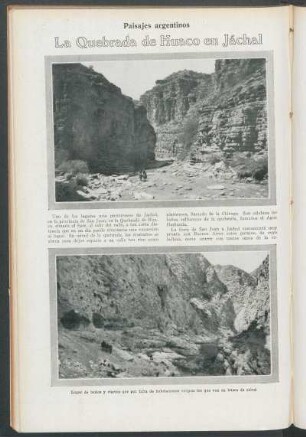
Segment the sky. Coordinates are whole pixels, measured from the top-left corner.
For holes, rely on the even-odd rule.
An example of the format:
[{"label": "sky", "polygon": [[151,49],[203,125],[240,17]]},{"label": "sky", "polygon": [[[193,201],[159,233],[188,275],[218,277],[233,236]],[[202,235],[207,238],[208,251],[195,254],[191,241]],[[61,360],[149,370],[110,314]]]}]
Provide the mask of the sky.
[{"label": "sky", "polygon": [[145,60],[133,60],[88,62],[82,64],[87,66],[91,65],[95,71],[103,74],[107,80],[121,88],[122,93],[136,100],[146,91],[152,88],[157,80],[163,79],[175,72],[187,69],[202,73],[210,74],[214,71],[215,59],[197,59]]},{"label": "sky", "polygon": [[263,261],[269,253],[266,251],[241,251],[237,250],[237,251],[208,252],[203,253],[206,259],[213,265],[218,265],[216,264],[225,265],[232,265],[237,267],[249,273],[253,272]]}]

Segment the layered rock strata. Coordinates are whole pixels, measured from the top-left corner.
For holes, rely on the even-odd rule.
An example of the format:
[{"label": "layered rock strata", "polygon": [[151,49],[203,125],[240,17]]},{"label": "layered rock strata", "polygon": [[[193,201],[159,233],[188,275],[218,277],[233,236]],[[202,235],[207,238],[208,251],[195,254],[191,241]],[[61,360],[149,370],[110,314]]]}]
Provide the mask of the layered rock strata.
[{"label": "layered rock strata", "polygon": [[266,68],[266,59],[225,59],[215,61],[215,72],[209,75],[186,70],[175,73],[164,79],[156,82],[155,87],[145,93],[140,100],[147,110],[149,120],[154,127],[157,135],[157,151],[162,157],[169,156],[192,159],[197,162],[201,162],[211,158],[211,155],[229,157],[236,153],[266,154],[267,150]]}]

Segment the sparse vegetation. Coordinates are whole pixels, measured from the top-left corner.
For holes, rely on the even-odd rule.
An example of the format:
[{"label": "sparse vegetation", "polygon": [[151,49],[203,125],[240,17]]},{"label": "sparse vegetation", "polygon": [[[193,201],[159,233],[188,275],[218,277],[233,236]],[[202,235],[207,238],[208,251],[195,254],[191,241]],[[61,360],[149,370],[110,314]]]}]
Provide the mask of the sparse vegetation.
[{"label": "sparse vegetation", "polygon": [[181,160],[185,159],[189,154],[192,145],[197,135],[199,122],[198,116],[196,114],[192,114],[191,116],[187,118],[183,124],[183,128],[181,133],[178,139],[179,143],[181,143],[183,147],[178,157]]},{"label": "sparse vegetation", "polygon": [[69,160],[69,153],[68,151],[64,149],[60,149],[55,146],[55,167],[57,171],[58,169],[58,167],[63,163]]},{"label": "sparse vegetation", "polygon": [[79,173],[75,176],[76,184],[79,186],[87,186],[88,184],[88,178],[85,174],[81,173]]},{"label": "sparse vegetation", "polygon": [[56,182],[55,193],[56,191],[56,201],[81,201],[85,199],[77,192],[83,189],[83,187],[87,187],[89,183],[89,175],[88,177],[89,170],[87,165],[85,161],[77,160],[70,160],[62,163],[58,168],[59,173],[65,174],[65,181],[61,180]]},{"label": "sparse vegetation", "polygon": [[215,165],[217,163],[221,161],[221,157],[219,155],[215,154],[211,154],[210,156],[209,154],[208,161],[211,165]]},{"label": "sparse vegetation", "polygon": [[56,197],[56,202],[71,201],[81,201],[85,200],[84,198],[77,193],[78,188],[80,188],[77,184],[75,178],[73,178],[66,182],[60,181],[56,181],[55,191]]},{"label": "sparse vegetation", "polygon": [[251,178],[258,182],[265,180],[268,176],[268,157],[262,157],[257,159],[253,157],[249,157],[242,155],[237,155],[227,160],[229,164],[237,173],[238,178],[242,180],[247,178]]}]

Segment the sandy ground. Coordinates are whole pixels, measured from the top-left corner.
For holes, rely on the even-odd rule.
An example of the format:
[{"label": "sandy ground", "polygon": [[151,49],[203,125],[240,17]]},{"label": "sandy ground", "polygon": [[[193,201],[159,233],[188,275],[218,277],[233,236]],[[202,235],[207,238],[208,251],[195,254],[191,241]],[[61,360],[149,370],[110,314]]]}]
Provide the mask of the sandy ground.
[{"label": "sandy ground", "polygon": [[90,175],[87,187],[83,187],[79,194],[83,196],[85,200],[98,200],[102,201],[109,200],[113,201],[142,200],[172,200],[225,199],[229,198],[236,199],[256,199],[268,197],[268,182],[264,181],[257,183],[250,178],[242,181],[238,181],[234,174],[219,172],[202,164],[197,164],[193,165],[176,161],[169,165],[160,168],[150,169],[146,170],[147,176],[147,180],[140,180],[138,174],[131,175],[109,176],[105,176],[101,174]]}]

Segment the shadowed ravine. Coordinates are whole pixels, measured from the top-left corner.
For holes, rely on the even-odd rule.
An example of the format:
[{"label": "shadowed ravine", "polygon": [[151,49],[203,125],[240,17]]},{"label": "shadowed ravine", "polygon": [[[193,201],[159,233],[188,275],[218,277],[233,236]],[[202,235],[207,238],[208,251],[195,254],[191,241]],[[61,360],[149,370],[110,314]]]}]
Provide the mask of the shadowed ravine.
[{"label": "shadowed ravine", "polygon": [[169,254],[165,255],[76,256],[57,257],[59,352],[59,374],[61,378],[143,377],[218,375],[264,375],[270,373],[270,316],[269,261],[268,256],[252,275],[234,266],[212,266],[202,254]]},{"label": "shadowed ravine", "polygon": [[[122,93],[120,89],[101,74],[81,64],[53,64],[54,145],[55,149],[56,201],[172,200],[183,199],[263,198],[268,196],[268,162],[266,84],[266,70],[265,59],[229,59],[215,61],[215,73],[207,74],[186,70],[175,72],[169,76],[157,81],[154,87],[143,94],[137,102]],[[145,170],[147,176],[143,179],[139,174]]]}]

